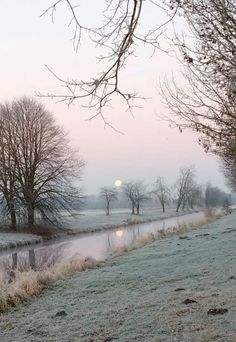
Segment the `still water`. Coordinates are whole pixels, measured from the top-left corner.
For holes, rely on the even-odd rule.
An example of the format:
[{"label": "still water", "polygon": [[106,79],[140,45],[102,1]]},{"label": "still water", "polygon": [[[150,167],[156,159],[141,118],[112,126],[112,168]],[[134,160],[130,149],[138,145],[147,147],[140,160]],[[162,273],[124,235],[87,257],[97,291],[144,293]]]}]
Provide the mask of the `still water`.
[{"label": "still water", "polygon": [[75,256],[87,257],[88,256],[98,260],[103,260],[110,254],[124,244],[128,245],[133,243],[137,237],[139,237],[148,233],[154,233],[161,229],[171,228],[180,224],[194,222],[204,217],[204,212],[200,212],[198,213],[193,213],[152,222],[133,225],[128,227],[121,227],[117,229],[88,234],[84,234],[61,240],[52,240],[46,243],[29,247],[20,248],[13,251],[5,251],[0,253],[0,272],[7,267],[12,269],[21,267],[23,268],[29,266],[33,268],[37,268],[52,264],[52,263],[70,259]]}]

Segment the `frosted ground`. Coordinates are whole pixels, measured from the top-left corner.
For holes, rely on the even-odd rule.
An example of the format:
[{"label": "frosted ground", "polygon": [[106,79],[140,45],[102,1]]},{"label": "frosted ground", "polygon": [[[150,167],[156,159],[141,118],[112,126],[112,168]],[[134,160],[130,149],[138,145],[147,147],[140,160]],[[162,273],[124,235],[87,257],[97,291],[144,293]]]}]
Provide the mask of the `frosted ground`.
[{"label": "frosted ground", "polygon": [[[236,342],[236,211],[233,214],[180,236],[174,236],[162,239],[144,247],[108,260],[99,268],[75,275],[69,279],[59,281],[54,284],[39,297],[26,304],[12,310],[7,314],[1,316],[0,325],[0,342],[35,342],[39,341],[56,342],[106,342],[111,341],[128,342],[132,341],[153,342],[169,342],[173,341],[184,342]],[[215,315],[211,313],[222,313]]]},{"label": "frosted ground", "polygon": [[98,230],[108,229],[123,226],[131,225],[137,223],[141,223],[158,220],[174,216],[182,215],[188,213],[188,211],[181,212],[178,214],[175,210],[177,209],[167,209],[164,214],[160,208],[154,208],[152,209],[142,209],[139,215],[132,215],[129,209],[120,209],[112,210],[110,215],[106,216],[104,210],[83,210],[77,214],[76,213],[72,219],[67,219],[68,223],[68,227],[72,229],[74,233],[83,232],[92,232]]}]

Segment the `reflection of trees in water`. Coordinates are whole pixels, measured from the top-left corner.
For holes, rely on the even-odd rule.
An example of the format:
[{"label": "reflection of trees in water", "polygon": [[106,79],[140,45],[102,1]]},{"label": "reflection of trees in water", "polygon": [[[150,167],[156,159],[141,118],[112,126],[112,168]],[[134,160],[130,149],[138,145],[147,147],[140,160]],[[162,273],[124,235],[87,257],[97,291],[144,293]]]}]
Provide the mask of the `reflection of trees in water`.
[{"label": "reflection of trees in water", "polygon": [[134,228],[132,231],[132,239],[131,243],[133,244],[135,242],[136,238],[136,231]]},{"label": "reflection of trees in water", "polygon": [[112,252],[112,247],[110,239],[110,234],[107,234],[107,242],[106,253],[109,254]]},{"label": "reflection of trees in water", "polygon": [[[145,233],[145,228],[142,232],[142,223],[141,225],[137,224],[133,226],[128,228],[129,229],[116,230],[106,234],[106,254],[110,254],[116,250],[116,248],[120,246],[120,244],[128,244],[133,245],[139,237],[148,233],[153,234],[157,231],[161,230],[165,231],[168,226],[168,225],[164,219],[162,222],[158,223],[157,227],[154,224],[150,231],[148,229]],[[116,234],[119,233],[121,234]]]},{"label": "reflection of trees in water", "polygon": [[34,270],[36,269],[36,260],[35,253],[34,249],[30,250],[29,251],[29,267]]},{"label": "reflection of trees in water", "polygon": [[62,244],[64,245],[53,246],[37,249],[38,250],[31,249],[26,252],[14,253],[10,256],[1,260],[0,261],[0,281],[4,281],[11,282],[15,277],[15,272],[23,272],[31,270],[38,271],[36,270],[41,270],[45,268],[50,267],[62,261],[63,256],[65,247],[66,247],[67,243]]},{"label": "reflection of trees in water", "polygon": [[62,261],[64,255],[64,251],[67,245],[67,243],[62,244],[64,245],[52,246],[38,250],[37,252],[36,265],[36,269],[39,270],[48,267],[50,267],[61,261]]},{"label": "reflection of trees in water", "polygon": [[[109,233],[107,233],[106,244],[106,251],[105,251],[107,255],[110,254],[115,251],[115,250],[117,246],[121,240],[120,241],[122,234],[123,236],[123,230],[117,230]],[[121,234],[117,234],[118,231]]]},{"label": "reflection of trees in water", "polygon": [[162,228],[164,230],[166,230],[166,223],[167,222],[163,221]]},{"label": "reflection of trees in water", "polygon": [[121,229],[123,230],[118,230],[107,233],[106,238],[106,254],[110,254],[116,250],[119,246],[125,243],[132,244],[134,243],[136,239],[140,236],[140,229],[139,225],[136,226],[131,228],[127,230]]},{"label": "reflection of trees in water", "polygon": [[131,244],[134,244],[137,239],[140,235],[140,228],[138,224],[137,227],[133,228],[132,229]]},{"label": "reflection of trees in water", "polygon": [[17,267],[18,256],[17,253],[13,253],[12,256],[12,262],[13,260],[12,265],[12,269],[16,269]]}]

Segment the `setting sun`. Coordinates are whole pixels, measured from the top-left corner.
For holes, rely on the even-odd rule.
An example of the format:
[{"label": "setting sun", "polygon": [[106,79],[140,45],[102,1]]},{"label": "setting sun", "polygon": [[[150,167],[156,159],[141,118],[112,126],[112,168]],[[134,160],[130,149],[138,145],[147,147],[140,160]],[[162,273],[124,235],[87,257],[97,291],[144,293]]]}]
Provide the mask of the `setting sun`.
[{"label": "setting sun", "polygon": [[120,179],[116,179],[114,183],[116,187],[120,187],[122,185],[122,181]]}]

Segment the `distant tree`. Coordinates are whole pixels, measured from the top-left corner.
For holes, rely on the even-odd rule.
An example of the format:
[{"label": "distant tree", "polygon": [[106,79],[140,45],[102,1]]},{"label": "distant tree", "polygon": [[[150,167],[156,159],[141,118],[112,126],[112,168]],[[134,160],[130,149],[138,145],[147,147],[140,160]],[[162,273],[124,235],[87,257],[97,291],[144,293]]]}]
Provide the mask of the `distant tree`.
[{"label": "distant tree", "polygon": [[192,185],[194,177],[194,168],[192,167],[188,167],[186,168],[181,168],[179,172],[179,176],[174,186],[176,191],[177,197],[177,203],[176,212],[179,212],[179,210],[182,204],[182,210],[184,210],[188,200],[188,192],[190,189]]},{"label": "distant tree", "polygon": [[142,181],[139,181],[135,183],[135,189],[134,194],[135,202],[136,214],[139,215],[140,213],[140,207],[143,202],[148,200],[150,198],[150,194],[147,192],[147,188],[143,183]]},{"label": "distant tree", "polygon": [[152,192],[158,199],[159,200],[164,214],[165,210],[166,205],[170,200],[170,191],[167,184],[165,182],[163,178],[159,177],[156,181],[154,185],[154,188]]},{"label": "distant tree", "polygon": [[210,207],[224,206],[226,202],[228,205],[230,202],[230,195],[226,193],[217,187],[215,186],[213,186],[209,183],[208,183],[205,190],[205,203],[207,208]]},{"label": "distant tree", "polygon": [[128,182],[123,184],[123,191],[128,200],[130,201],[131,205],[131,214],[134,215],[135,213],[135,182]]},{"label": "distant tree", "polygon": [[52,114],[47,111],[41,103],[31,98],[24,97],[9,103],[1,106],[1,113],[4,123],[4,133],[8,140],[8,144],[4,145],[0,140],[0,151],[4,150],[6,155],[10,155],[12,163],[10,170],[13,174],[14,192],[13,194],[25,209],[27,214],[27,223],[29,227],[34,226],[36,212],[43,220],[54,224],[58,224],[61,218],[61,210],[70,210],[75,202],[80,197],[80,193],[73,185],[73,180],[78,179],[82,170],[84,163],[70,148],[65,134],[61,127],[56,124]]},{"label": "distant tree", "polygon": [[134,182],[124,183],[123,188],[124,193],[127,197],[131,203],[132,210],[132,214],[134,215],[136,209],[136,214],[139,216],[141,203],[149,199],[151,197],[150,196],[147,192],[146,186],[144,185],[142,181],[132,181]]},{"label": "distant tree", "polygon": [[204,202],[204,201],[202,193],[202,189],[201,185],[197,184],[194,182],[193,182],[188,190],[187,194],[187,198],[188,206],[192,209],[194,209],[194,206],[201,206]]},{"label": "distant tree", "polygon": [[108,216],[110,213],[110,206],[113,201],[117,199],[117,190],[114,188],[106,187],[102,187],[100,191],[100,195],[105,201],[106,215]]}]

